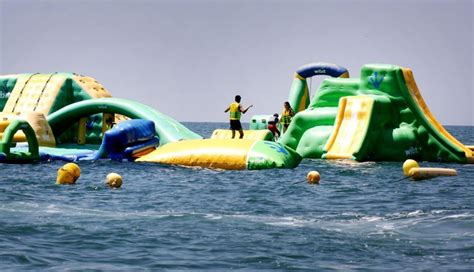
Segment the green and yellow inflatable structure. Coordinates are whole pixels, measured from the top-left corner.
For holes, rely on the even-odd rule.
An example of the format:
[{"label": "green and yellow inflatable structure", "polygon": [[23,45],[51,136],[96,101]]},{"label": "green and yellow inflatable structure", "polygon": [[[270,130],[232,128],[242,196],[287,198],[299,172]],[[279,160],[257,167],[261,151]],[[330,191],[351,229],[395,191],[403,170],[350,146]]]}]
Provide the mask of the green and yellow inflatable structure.
[{"label": "green and yellow inflatable structure", "polygon": [[0,76],[0,103],[2,112],[0,114],[0,162],[18,163],[33,162],[42,159],[61,159],[72,160],[77,159],[81,155],[97,151],[102,143],[105,131],[109,129],[106,119],[112,124],[129,119],[146,119],[154,122],[156,135],[160,140],[161,144],[188,139],[199,139],[203,137],[185,128],[182,124],[150,107],[137,102],[125,99],[112,98],[109,92],[93,78],[72,73],[62,73],[36,74],[24,74]]},{"label": "green and yellow inflatable structure", "polygon": [[294,150],[304,158],[349,159],[360,161],[402,161],[409,159],[444,162],[474,163],[472,150],[455,139],[435,118],[424,101],[416,84],[411,70],[400,66],[380,64],[370,64],[362,67],[360,78],[328,78],[323,81],[318,91],[307,106],[301,108],[306,93],[299,83],[293,85],[289,104],[299,109],[287,131],[280,139],[280,143]]},{"label": "green and yellow inflatable structure", "polygon": [[146,119],[154,122],[156,135],[159,139],[160,145],[155,152],[145,153],[136,161],[229,169],[246,169],[293,168],[299,164],[301,157],[294,151],[274,141],[270,131],[245,131],[244,140],[229,140],[231,133],[227,130],[216,130],[210,139],[204,139],[199,135],[191,131],[178,122],[148,106],[126,99],[112,98],[109,92],[93,78],[71,73],[53,73],[51,74],[25,74],[4,76],[0,77],[0,89],[3,97],[0,130],[0,161],[21,163],[37,161],[41,158],[74,160],[78,159],[99,158],[90,154],[99,150],[107,127],[105,121],[110,118],[110,123],[131,119]]},{"label": "green and yellow inflatable structure", "polygon": [[[99,149],[110,124],[130,119],[142,119],[151,120],[150,137],[159,139],[160,146],[140,146],[136,161],[165,164],[238,170],[248,169],[295,168],[303,158],[338,159],[348,159],[360,161],[403,161],[407,159],[445,162],[474,163],[472,147],[465,146],[456,139],[436,120],[423,99],[410,69],[393,65],[369,64],[362,67],[360,78],[350,78],[347,69],[333,64],[313,63],[301,67],[295,74],[288,101],[296,113],[286,133],[275,142],[271,133],[267,128],[267,117],[259,115],[251,119],[250,130],[244,131],[244,139],[231,139],[230,130],[216,130],[210,139],[204,139],[178,122],[146,105],[126,99],[112,98],[109,92],[93,78],[71,73],[29,74],[0,76],[0,162],[28,163],[47,158],[64,158]],[[307,79],[320,75],[332,76],[323,81],[314,97],[310,97]],[[93,158],[102,158],[96,154]]]}]

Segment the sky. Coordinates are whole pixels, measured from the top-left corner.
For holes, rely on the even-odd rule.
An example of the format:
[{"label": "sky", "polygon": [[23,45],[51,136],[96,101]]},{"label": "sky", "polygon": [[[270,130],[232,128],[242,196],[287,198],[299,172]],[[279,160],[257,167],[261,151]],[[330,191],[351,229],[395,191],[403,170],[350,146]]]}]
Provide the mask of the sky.
[{"label": "sky", "polygon": [[[247,122],[252,115],[280,113],[283,102],[287,100],[294,72],[302,65],[313,62],[330,62],[346,67],[354,78],[359,76],[361,66],[368,63],[387,63],[411,68],[423,96],[435,117],[444,125],[474,125],[474,64],[473,51],[474,9],[472,0],[415,0],[315,0],[311,1],[227,0],[222,1],[178,0],[174,1],[126,0],[0,0],[0,74],[29,73],[74,72],[94,77],[116,97],[132,99],[147,104],[179,121],[227,122],[228,116],[224,112],[236,94],[242,95],[242,105],[254,105],[242,119]],[[311,86],[313,95],[321,79],[313,79]]]}]

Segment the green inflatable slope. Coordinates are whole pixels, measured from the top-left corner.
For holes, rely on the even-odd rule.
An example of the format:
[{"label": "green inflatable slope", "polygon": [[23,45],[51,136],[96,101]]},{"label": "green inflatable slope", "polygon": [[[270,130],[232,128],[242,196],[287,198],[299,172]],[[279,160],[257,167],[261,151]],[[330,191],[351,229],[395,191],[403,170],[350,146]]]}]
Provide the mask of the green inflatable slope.
[{"label": "green inflatable slope", "polygon": [[339,99],[345,96],[358,94],[358,87],[359,81],[355,79],[329,78],[323,81],[319,89],[307,109],[296,114],[291,123],[289,128],[285,134],[280,138],[280,142],[295,150],[305,158],[321,158],[324,151],[324,147],[333,130],[333,126],[338,112]]},{"label": "green inflatable slope", "polygon": [[125,99],[113,98],[99,98],[78,102],[67,106],[49,115],[48,120],[55,136],[57,137],[69,128],[63,124],[72,124],[78,121],[79,118],[102,112],[109,113],[116,113],[124,115],[133,119],[146,119],[154,121],[156,132],[160,139],[161,144],[187,139],[198,139],[203,137],[191,131],[175,120],[157,111],[150,107],[135,101]]},{"label": "green inflatable slope", "polygon": [[342,134],[340,124],[335,124],[338,114],[342,117],[358,111],[349,106],[339,114],[340,99],[347,96],[368,96],[374,99],[374,105],[372,111],[365,121],[368,127],[356,150],[351,157],[359,161],[370,160],[383,160],[400,161],[410,158],[429,161],[458,162],[463,163],[472,162],[472,152],[460,143],[443,128],[430,113],[419,92],[409,69],[393,65],[373,64],[363,66],[360,79],[331,78],[324,80],[315,96],[307,109],[296,114],[286,134],[280,139],[280,143],[286,145],[295,150],[302,156],[306,158],[320,158],[325,157],[328,140],[335,138],[337,134],[346,136],[344,140],[350,142],[356,140],[354,136],[347,134],[347,128]]},{"label": "green inflatable slope", "polygon": [[0,76],[0,111],[2,111],[16,83],[18,75],[12,75],[8,76]]},{"label": "green inflatable slope", "polygon": [[279,168],[295,168],[301,161],[301,156],[297,153],[291,149],[286,147],[281,144],[270,141],[257,141],[252,148],[249,153],[247,157],[247,169],[252,170],[257,170]]}]

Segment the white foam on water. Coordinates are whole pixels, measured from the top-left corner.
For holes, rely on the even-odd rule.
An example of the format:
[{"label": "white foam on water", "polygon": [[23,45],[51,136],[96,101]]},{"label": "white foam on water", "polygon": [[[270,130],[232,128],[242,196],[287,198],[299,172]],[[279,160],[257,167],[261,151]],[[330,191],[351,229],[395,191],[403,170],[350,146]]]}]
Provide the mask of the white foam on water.
[{"label": "white foam on water", "polygon": [[40,206],[39,204],[31,202],[26,202],[20,201],[18,202],[12,202],[8,204],[4,205],[6,204],[0,206],[0,211],[17,212],[36,212]]},{"label": "white foam on water", "polygon": [[276,226],[295,227],[304,227],[313,224],[317,221],[314,219],[306,219],[298,218],[290,216],[266,216],[252,215],[238,214],[233,215],[229,215],[229,217],[238,219],[242,219],[248,221],[258,223],[262,223],[268,225]]},{"label": "white foam on water", "polygon": [[61,213],[61,211],[56,205],[52,204],[51,204],[47,206],[45,212],[48,213]]},{"label": "white foam on water", "polygon": [[223,216],[222,215],[212,214],[206,214],[205,213],[204,218],[212,220],[219,220],[223,218]]},{"label": "white foam on water", "polygon": [[407,215],[407,217],[415,217],[423,215],[425,215],[425,213],[421,210],[415,210],[417,211],[409,212]]},{"label": "white foam on water", "polygon": [[364,221],[367,222],[374,222],[383,220],[383,218],[379,216],[365,216],[360,219],[363,223]]},{"label": "white foam on water", "polygon": [[50,204],[46,206],[43,206],[37,203],[27,202],[15,202],[0,206],[0,211],[8,212],[32,214],[39,216],[45,215],[46,216],[50,216],[51,214],[60,215],[64,217],[98,217],[110,219],[128,219],[151,218],[180,217],[192,214],[192,213],[170,211],[157,211],[151,210],[127,212],[110,210],[96,209],[84,208],[71,205],[60,205]]},{"label": "white foam on water", "polygon": [[440,218],[440,220],[453,219],[459,219],[474,218],[472,214],[468,213],[462,213],[460,214],[456,214],[444,216],[445,217]]},{"label": "white foam on water", "polygon": [[446,210],[434,210],[430,212],[433,214],[440,214],[445,213],[448,211]]}]

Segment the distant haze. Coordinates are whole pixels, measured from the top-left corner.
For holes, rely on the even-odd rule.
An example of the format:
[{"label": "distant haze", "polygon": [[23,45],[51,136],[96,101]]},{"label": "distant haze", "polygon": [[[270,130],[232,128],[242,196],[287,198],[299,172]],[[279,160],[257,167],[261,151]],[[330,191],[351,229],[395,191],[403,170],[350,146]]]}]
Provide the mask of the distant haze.
[{"label": "distant haze", "polygon": [[[0,74],[10,73],[69,71],[92,76],[100,82],[116,97],[132,99],[147,104],[180,121],[227,121],[228,116],[223,112],[236,94],[241,94],[243,106],[254,105],[244,117],[245,122],[254,114],[270,114],[281,111],[283,102],[287,100],[294,71],[301,65],[311,62],[332,62],[348,68],[352,77],[358,77],[362,65],[368,63],[389,63],[411,68],[424,98],[437,119],[446,125],[474,125],[473,34],[473,2],[468,0],[424,1],[367,0],[363,1],[249,1],[144,1],[0,0]],[[313,80],[313,94],[319,80]]]}]

